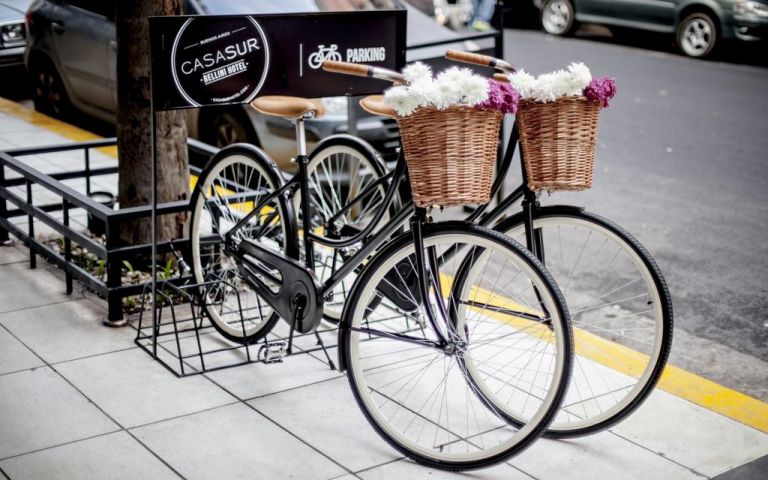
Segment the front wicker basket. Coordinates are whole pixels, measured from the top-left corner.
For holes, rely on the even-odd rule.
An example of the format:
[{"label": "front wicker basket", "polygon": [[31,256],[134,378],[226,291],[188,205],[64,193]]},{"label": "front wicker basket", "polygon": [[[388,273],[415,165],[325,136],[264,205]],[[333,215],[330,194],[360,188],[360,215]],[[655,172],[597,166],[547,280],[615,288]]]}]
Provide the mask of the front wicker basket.
[{"label": "front wicker basket", "polygon": [[471,106],[454,105],[442,110],[430,107],[420,108],[410,115],[398,118],[402,143],[407,163],[414,203],[419,207],[440,206],[451,206],[488,203],[491,195],[500,124],[503,114],[496,110],[477,109]]},{"label": "front wicker basket", "polygon": [[567,190],[576,191],[590,189],[592,181],[600,104],[583,97],[563,97],[553,102],[545,103],[528,100],[519,101],[517,119],[528,187],[533,191],[556,191]]}]

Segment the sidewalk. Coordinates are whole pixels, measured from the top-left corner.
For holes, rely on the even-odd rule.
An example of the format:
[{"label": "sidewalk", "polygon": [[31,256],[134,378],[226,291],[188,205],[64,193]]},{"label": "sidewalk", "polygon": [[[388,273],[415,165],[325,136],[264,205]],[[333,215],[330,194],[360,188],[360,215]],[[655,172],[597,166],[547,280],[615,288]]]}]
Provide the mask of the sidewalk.
[{"label": "sidewalk", "polygon": [[[506,464],[464,475],[432,471],[401,458],[377,436],[360,413],[344,376],[329,369],[320,355],[299,355],[274,365],[253,364],[179,380],[134,345],[134,328],[111,329],[100,325],[106,314],[106,303],[76,286],[73,295],[65,295],[64,274],[41,261],[30,271],[27,251],[19,246],[0,246],[0,479],[60,479],[185,478],[189,479],[292,478],[324,480],[362,478],[599,479],[767,478],[768,466],[768,405],[678,369],[670,368],[661,386],[636,413],[613,429],[585,438],[566,441],[541,440]],[[36,114],[0,98],[0,150],[88,138],[87,133]],[[59,154],[32,159],[35,167],[47,172],[64,169],[82,157]],[[106,164],[116,160],[105,152],[97,160]],[[98,189],[114,189],[107,178]]]}]

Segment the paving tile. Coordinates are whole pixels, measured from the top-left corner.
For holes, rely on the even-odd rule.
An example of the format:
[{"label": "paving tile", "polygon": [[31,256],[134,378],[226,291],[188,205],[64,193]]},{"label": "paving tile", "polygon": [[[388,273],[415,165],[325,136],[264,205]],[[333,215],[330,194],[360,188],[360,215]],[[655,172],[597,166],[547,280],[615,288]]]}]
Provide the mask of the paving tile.
[{"label": "paving tile", "polygon": [[734,421],[667,393],[656,390],[637,412],[613,429],[618,434],[708,476],[714,476],[768,454],[768,435]]},{"label": "paving tile", "polygon": [[0,374],[24,370],[44,365],[44,362],[39,359],[36,355],[10,334],[6,329],[0,326]]},{"label": "paving tile", "polygon": [[82,359],[57,365],[57,370],[124,427],[128,428],[177,416],[196,412],[233,402],[235,399],[202,376],[177,378],[143,351],[134,349]]},{"label": "paving tile", "polygon": [[268,364],[256,363],[210,373],[206,375],[239,398],[245,400],[298,387],[341,376],[338,371],[329,369],[328,365],[306,354],[298,354],[285,358],[283,363]]},{"label": "paving tile", "polygon": [[0,459],[102,434],[117,430],[118,426],[100,411],[49,367],[42,367],[36,369],[0,376],[0,414],[3,418],[0,422]]},{"label": "paving tile", "polygon": [[134,347],[133,340],[136,331],[123,328],[110,328],[101,324],[107,314],[106,306],[98,305],[86,299],[61,304],[28,309],[0,315],[0,322],[35,352],[48,362],[53,363],[130,348]]},{"label": "paving tile", "polygon": [[379,437],[365,418],[355,401],[346,377],[256,399],[249,402],[255,408],[314,447],[354,472],[372,467],[403,457]]},{"label": "paving tile", "polygon": [[672,479],[697,479],[701,480],[701,476],[677,464],[609,432],[602,432],[592,436],[566,441],[539,439],[533,445],[510,461],[511,464],[534,477],[542,480],[553,479],[586,480],[619,478],[623,480]]},{"label": "paving tile", "polygon": [[27,262],[0,266],[0,314],[26,308],[42,306],[68,301],[79,297],[79,295],[66,295],[65,290],[65,284],[62,272],[60,277],[43,268],[30,269]]},{"label": "paving tile", "polygon": [[4,265],[14,263],[24,262],[28,259],[28,255],[27,251],[23,250],[16,245],[12,245],[4,246],[0,245],[0,265]]},{"label": "paving tile", "polygon": [[240,403],[135,429],[132,433],[188,480],[286,479],[295,478],[306,480],[324,480],[342,476],[347,472],[253,410]]},{"label": "paving tile", "polygon": [[502,464],[476,471],[457,473],[433,469],[417,464],[410,460],[404,459],[355,474],[364,480],[388,480],[392,479],[405,480],[419,480],[427,478],[435,480],[446,479],[458,479],[497,480],[530,480],[530,477],[507,464]]},{"label": "paving tile", "polygon": [[142,480],[146,479],[159,480],[179,479],[177,475],[128,434],[122,431],[106,435],[21,456],[0,462],[0,466],[14,480],[68,479],[87,480]]}]

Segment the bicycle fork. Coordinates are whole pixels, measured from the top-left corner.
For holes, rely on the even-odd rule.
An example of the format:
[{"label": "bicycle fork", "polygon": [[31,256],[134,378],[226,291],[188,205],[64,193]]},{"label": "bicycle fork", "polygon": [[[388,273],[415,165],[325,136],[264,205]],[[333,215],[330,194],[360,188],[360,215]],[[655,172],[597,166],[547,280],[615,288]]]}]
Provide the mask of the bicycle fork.
[{"label": "bicycle fork", "polygon": [[[425,248],[422,227],[428,220],[426,212],[423,208],[416,208],[416,212],[412,215],[410,223],[414,238],[414,245],[418,284],[419,291],[427,318],[437,337],[440,346],[446,354],[451,354],[461,341],[455,330],[455,326],[450,320],[449,314],[442,296],[442,287],[438,267],[439,263],[434,246]],[[434,306],[430,299],[429,289],[431,285],[434,290]],[[446,325],[441,329],[440,324]]]}]

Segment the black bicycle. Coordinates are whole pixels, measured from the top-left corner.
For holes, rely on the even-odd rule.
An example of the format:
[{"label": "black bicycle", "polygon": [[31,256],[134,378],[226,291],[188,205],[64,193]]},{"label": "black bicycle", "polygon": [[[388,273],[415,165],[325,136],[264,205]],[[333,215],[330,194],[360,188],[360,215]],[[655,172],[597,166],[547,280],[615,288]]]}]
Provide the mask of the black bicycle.
[{"label": "black bicycle", "polygon": [[[561,293],[539,261],[525,248],[499,233],[468,222],[431,222],[427,211],[413,206],[409,199],[406,165],[401,155],[392,173],[352,171],[340,162],[324,175],[322,167],[311,171],[305,143],[304,119],[324,112],[316,101],[292,97],[260,97],[252,105],[260,112],[294,120],[297,134],[297,174],[286,181],[269,157],[257,147],[241,144],[225,148],[212,158],[198,179],[191,201],[191,264],[196,281],[227,280],[202,293],[211,322],[222,335],[234,341],[254,342],[264,337],[280,316],[290,324],[290,335],[314,331],[322,320],[325,304],[346,300],[339,327],[339,368],[346,371],[357,402],[374,428],[389,444],[410,458],[433,467],[454,470],[478,468],[502,461],[531,444],[557,414],[569,382],[572,358],[570,321]],[[371,75],[397,81],[400,75],[373,68]],[[336,194],[337,204],[319,204]],[[327,265],[329,269],[320,281],[317,271]],[[355,279],[349,292],[343,281]],[[400,195],[404,200],[401,207],[395,200]]]},{"label": "black bicycle", "polygon": [[[468,216],[467,220],[503,233],[527,247],[544,264],[558,282],[566,299],[574,326],[576,352],[572,385],[562,408],[546,435],[553,437],[573,437],[600,431],[620,421],[634,411],[652,391],[663,371],[671,347],[673,323],[672,302],[662,274],[648,251],[629,233],[611,221],[577,206],[566,205],[544,206],[539,203],[539,194],[528,188],[525,169],[521,167],[523,182],[491,209],[481,206]],[[447,51],[446,58],[498,69],[503,72],[514,72],[512,65],[500,59],[465,52]],[[508,173],[518,144],[519,130],[514,124],[492,189],[495,198]],[[385,105],[381,96],[370,96],[361,101],[362,107],[371,113],[397,118],[393,109]],[[316,218],[314,225],[327,225],[325,218]],[[342,202],[336,211],[345,211],[346,204]],[[366,75],[369,70],[362,68],[357,74]],[[514,207],[519,201],[522,208],[515,212]],[[336,257],[336,266],[344,259]],[[331,192],[326,183],[325,192]]]}]

